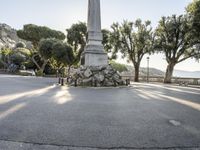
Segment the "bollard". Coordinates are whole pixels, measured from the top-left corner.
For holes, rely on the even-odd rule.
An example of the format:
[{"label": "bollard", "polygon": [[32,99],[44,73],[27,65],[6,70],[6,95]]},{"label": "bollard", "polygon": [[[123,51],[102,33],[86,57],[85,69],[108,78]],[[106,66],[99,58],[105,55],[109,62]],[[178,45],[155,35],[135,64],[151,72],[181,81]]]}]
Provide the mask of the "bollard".
[{"label": "bollard", "polygon": [[127,87],[130,83],[130,79],[126,79],[126,85]]},{"label": "bollard", "polygon": [[61,78],[61,86],[64,86],[64,78]]},{"label": "bollard", "polygon": [[75,87],[77,87],[77,78],[75,81]]},{"label": "bollard", "polygon": [[97,87],[97,81],[95,79],[95,85],[93,86]]},{"label": "bollard", "polygon": [[58,84],[61,84],[61,78],[59,76],[58,80]]}]

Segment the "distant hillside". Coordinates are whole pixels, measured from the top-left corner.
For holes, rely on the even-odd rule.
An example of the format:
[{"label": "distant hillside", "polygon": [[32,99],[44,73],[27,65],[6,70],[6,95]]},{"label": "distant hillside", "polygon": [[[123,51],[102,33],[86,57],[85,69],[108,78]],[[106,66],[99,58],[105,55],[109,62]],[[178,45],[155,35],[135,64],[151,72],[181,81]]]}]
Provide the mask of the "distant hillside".
[{"label": "distant hillside", "polygon": [[[173,76],[176,77],[194,78],[200,78],[200,71],[192,71],[194,72],[190,71],[176,70],[174,70]],[[149,68],[149,75],[152,76],[164,76],[165,74],[166,73],[158,69],[153,68]],[[130,76],[134,75],[134,67],[130,66],[127,66],[128,70],[129,71],[122,74],[123,75],[130,75]],[[144,67],[140,68],[140,76],[146,76],[147,74],[147,68],[142,68]]]},{"label": "distant hillside", "polygon": [[190,71],[176,70],[174,70],[173,76],[176,77],[182,77],[195,78],[200,78],[200,71],[192,71],[194,72]]},{"label": "distant hillside", "polygon": [[31,43],[21,39],[17,36],[16,30],[11,27],[10,26],[6,24],[1,24],[0,22],[0,49],[4,47],[7,47],[12,48],[16,45],[15,44],[21,41],[25,43],[28,48],[30,48],[31,47]]},{"label": "distant hillside", "polygon": [[[160,70],[153,68],[149,68],[149,75],[152,76],[164,76],[164,72]],[[134,67],[132,66],[126,66],[128,70],[128,72],[124,72],[123,75],[130,75],[130,76],[134,75]],[[139,72],[140,76],[146,76],[147,74],[147,68],[145,68],[141,67],[140,70],[140,74]]]}]

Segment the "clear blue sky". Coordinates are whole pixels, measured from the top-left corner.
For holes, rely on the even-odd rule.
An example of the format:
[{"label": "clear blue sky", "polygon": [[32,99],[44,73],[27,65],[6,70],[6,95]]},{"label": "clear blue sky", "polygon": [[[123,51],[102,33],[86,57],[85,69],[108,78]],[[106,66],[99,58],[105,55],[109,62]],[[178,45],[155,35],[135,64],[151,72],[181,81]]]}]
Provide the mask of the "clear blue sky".
[{"label": "clear blue sky", "polygon": [[[78,21],[82,21],[86,22],[87,18],[87,0],[0,0],[1,3],[0,8],[1,11],[0,16],[0,23],[6,23],[14,28],[18,29],[22,28],[24,24],[32,23],[39,25],[44,25],[54,29],[60,30],[64,32],[66,28],[70,27],[72,23],[77,23]],[[113,22],[121,22],[126,19],[130,21],[134,21],[135,19],[140,18],[143,20],[147,20],[147,19],[152,21],[152,26],[155,27],[161,16],[166,16],[174,14],[182,14],[185,12],[185,8],[191,0],[101,0],[102,16],[102,28],[109,28]],[[158,68],[165,71],[166,64],[163,55],[156,55],[150,57],[150,63],[151,67]],[[193,60],[189,60],[180,64],[176,66],[176,69],[189,70],[193,71],[196,70],[200,70],[200,64]],[[146,65],[146,59],[145,57],[141,65],[145,67]],[[123,62],[123,59],[118,61]]]}]

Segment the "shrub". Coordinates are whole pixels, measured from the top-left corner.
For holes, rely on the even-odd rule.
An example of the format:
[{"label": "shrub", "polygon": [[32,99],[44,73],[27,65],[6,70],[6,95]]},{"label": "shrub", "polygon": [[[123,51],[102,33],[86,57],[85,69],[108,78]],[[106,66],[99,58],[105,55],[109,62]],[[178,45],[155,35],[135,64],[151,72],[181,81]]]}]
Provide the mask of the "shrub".
[{"label": "shrub", "polygon": [[13,53],[10,57],[11,62],[17,65],[21,66],[22,63],[25,62],[26,58],[23,54],[16,52],[18,53]]},{"label": "shrub", "polygon": [[15,44],[15,48],[25,48],[26,46],[23,42],[19,42]]},{"label": "shrub", "polygon": [[44,76],[44,73],[40,70],[39,69],[36,73],[36,76]]},{"label": "shrub", "polygon": [[115,61],[111,61],[110,63],[112,67],[116,70],[120,72],[128,71],[127,67],[126,66],[126,65],[114,62]]}]

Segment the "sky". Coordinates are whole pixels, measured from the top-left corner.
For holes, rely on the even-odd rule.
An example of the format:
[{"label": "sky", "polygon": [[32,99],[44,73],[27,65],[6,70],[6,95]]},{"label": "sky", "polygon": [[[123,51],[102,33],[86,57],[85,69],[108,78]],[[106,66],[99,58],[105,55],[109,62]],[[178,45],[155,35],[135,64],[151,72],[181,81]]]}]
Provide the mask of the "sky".
[{"label": "sky", "polygon": [[[87,12],[88,0],[0,0],[0,11],[1,9],[0,18],[0,23],[5,23],[16,29],[22,29],[24,24],[28,24],[30,23],[38,25],[47,26],[53,29],[60,30],[66,34],[65,29],[69,28],[72,24],[81,21],[86,22],[87,18]],[[185,13],[185,7],[193,0],[101,0],[101,6],[102,28],[107,28],[108,30],[113,22],[123,22],[123,20],[134,21],[138,18],[140,18],[143,20],[150,20],[154,28],[156,27],[158,22],[162,16],[169,16],[173,14],[177,14],[177,15]],[[165,70],[167,65],[163,55],[161,53],[156,55],[150,56],[150,66],[161,70]],[[177,65],[175,69],[191,71],[200,71],[200,64],[194,60],[190,59]],[[141,64],[142,67],[147,67],[147,62],[145,55]],[[126,61],[120,58],[116,61],[123,63],[126,63]]]}]

